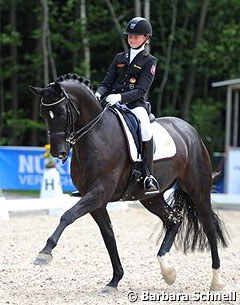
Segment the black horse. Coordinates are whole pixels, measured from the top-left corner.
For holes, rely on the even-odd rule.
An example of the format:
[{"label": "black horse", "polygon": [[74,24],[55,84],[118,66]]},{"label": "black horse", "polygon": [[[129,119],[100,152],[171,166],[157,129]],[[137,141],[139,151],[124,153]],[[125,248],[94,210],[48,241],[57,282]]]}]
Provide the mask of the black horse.
[{"label": "black horse", "polygon": [[[218,240],[226,247],[226,240],[221,222],[212,209],[210,197],[212,182],[212,171],[208,153],[196,130],[186,122],[174,117],[166,117],[157,119],[157,123],[161,124],[171,135],[176,145],[177,151],[173,157],[154,162],[154,175],[159,181],[163,192],[151,197],[145,197],[141,179],[137,179],[131,184],[132,174],[134,166],[129,157],[125,136],[118,118],[107,106],[103,109],[101,105],[95,97],[88,81],[74,74],[67,74],[58,78],[54,83],[49,84],[46,88],[30,87],[33,92],[41,97],[41,113],[46,122],[51,146],[51,154],[64,161],[68,156],[71,146],[73,150],[71,164],[71,175],[73,183],[81,194],[81,199],[71,208],[62,215],[60,222],[53,234],[49,237],[45,246],[36,259],[35,264],[48,264],[52,258],[52,252],[65,228],[83,215],[90,213],[99,227],[111,260],[113,271],[113,276],[109,283],[105,286],[104,291],[109,291],[116,288],[123,275],[123,269],[121,264],[111,223],[106,207],[108,202],[123,200],[139,199],[143,206],[161,219],[166,232],[157,256],[163,277],[168,284],[172,284],[176,277],[176,270],[168,264],[167,258],[176,236],[184,251],[198,249],[202,250],[209,246],[211,251],[213,273],[211,285],[211,289],[218,290],[223,287],[220,270],[220,261],[218,253]],[[162,193],[174,185],[174,202],[170,205],[166,203]]]}]

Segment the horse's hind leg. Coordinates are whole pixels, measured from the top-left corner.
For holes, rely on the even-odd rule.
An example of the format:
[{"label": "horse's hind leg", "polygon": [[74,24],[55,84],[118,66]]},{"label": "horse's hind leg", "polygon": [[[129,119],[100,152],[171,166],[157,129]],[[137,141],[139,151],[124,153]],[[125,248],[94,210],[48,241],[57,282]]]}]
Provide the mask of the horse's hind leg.
[{"label": "horse's hind leg", "polygon": [[221,222],[216,215],[212,209],[211,204],[211,200],[210,196],[211,192],[211,183],[212,179],[209,172],[210,172],[207,167],[198,170],[198,172],[193,172],[186,175],[184,183],[186,189],[187,195],[189,197],[187,205],[188,210],[192,211],[191,214],[193,214],[192,221],[194,225],[195,229],[193,240],[195,240],[195,244],[191,245],[193,250],[196,245],[197,239],[202,250],[206,245],[205,239],[199,239],[199,236],[201,236],[201,227],[198,223],[198,219],[201,222],[203,231],[206,235],[211,251],[212,261],[213,275],[211,285],[211,290],[221,290],[224,285],[221,276],[220,261],[218,251],[218,239],[222,242],[223,246],[226,246],[226,242],[223,231],[221,227]]},{"label": "horse's hind leg", "polygon": [[170,251],[181,224],[181,218],[180,214],[182,206],[181,208],[180,204],[176,210],[176,207],[172,208],[166,203],[162,194],[161,194],[151,199],[141,201],[145,208],[149,210],[152,213],[159,217],[163,222],[164,226],[166,230],[165,235],[160,248],[158,252],[157,256],[160,266],[161,271],[163,278],[168,285],[172,285],[176,279],[176,272],[175,268],[170,265],[168,260]]},{"label": "horse's hind leg", "polygon": [[204,232],[205,232],[209,242],[211,250],[212,260],[212,280],[210,288],[212,290],[222,290],[224,286],[225,286],[221,276],[221,272],[220,261],[218,251],[217,235],[218,221],[216,214],[214,212],[212,215],[208,215],[208,216],[201,213],[201,220],[203,227]]},{"label": "horse's hind leg", "polygon": [[224,286],[224,284],[222,280],[221,275],[220,261],[218,251],[218,246],[217,237],[219,225],[218,219],[215,213],[209,208],[209,210],[207,211],[199,211],[200,217],[203,227],[203,229],[207,237],[208,241],[210,245],[212,260],[212,272],[213,272],[211,285],[210,289],[213,290],[221,290]]},{"label": "horse's hind leg", "polygon": [[222,230],[220,227],[220,221],[217,216],[212,210],[210,200],[210,195],[208,199],[206,197],[207,203],[203,209],[202,205],[198,210],[200,220],[203,226],[203,229],[207,237],[208,241],[210,245],[212,260],[212,279],[210,289],[213,290],[222,290],[225,285],[222,279],[221,274],[220,260],[218,252],[218,238],[220,238],[224,246],[226,246],[226,243],[224,238],[222,234]]}]

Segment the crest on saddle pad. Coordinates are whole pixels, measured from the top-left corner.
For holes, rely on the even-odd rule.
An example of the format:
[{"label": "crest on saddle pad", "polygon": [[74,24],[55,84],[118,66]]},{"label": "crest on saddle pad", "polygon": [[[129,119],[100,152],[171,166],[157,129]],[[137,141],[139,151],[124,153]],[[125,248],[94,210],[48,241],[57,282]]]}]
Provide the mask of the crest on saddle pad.
[{"label": "crest on saddle pad", "polygon": [[[173,157],[176,153],[176,146],[172,138],[165,128],[156,122],[152,122],[151,125],[152,130],[153,134],[153,138],[155,143],[155,150],[153,160],[155,161],[161,159]],[[130,156],[133,162],[138,162],[142,161],[141,154],[140,156],[134,140],[133,136],[128,127],[121,113],[116,109],[115,109],[121,121],[126,137]]]}]

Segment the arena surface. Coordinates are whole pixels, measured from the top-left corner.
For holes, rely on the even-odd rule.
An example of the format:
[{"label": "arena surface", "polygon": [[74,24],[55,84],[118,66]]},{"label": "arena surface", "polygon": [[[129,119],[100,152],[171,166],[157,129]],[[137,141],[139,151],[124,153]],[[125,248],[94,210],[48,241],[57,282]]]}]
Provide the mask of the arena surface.
[{"label": "arena surface", "polygon": [[[138,294],[137,304],[224,304],[240,304],[240,211],[219,210],[219,214],[224,221],[231,237],[230,244],[227,249],[220,248],[220,254],[226,286],[224,291],[227,296],[233,291],[236,295],[238,300],[207,301],[211,277],[211,258],[208,252],[201,253],[197,252],[185,255],[175,249],[172,250],[171,260],[177,271],[177,281],[171,286],[166,285],[161,276],[156,254],[158,250],[156,233],[149,239],[156,225],[160,220],[143,208],[129,208],[131,209],[110,212],[120,255],[125,274],[119,285],[118,293],[105,296],[99,292],[111,278],[112,270],[110,261],[98,228],[90,215],[86,215],[67,228],[53,252],[54,258],[50,266],[40,267],[33,264],[35,258],[59,222],[59,216],[49,216],[43,214],[12,216],[8,222],[1,221],[0,240],[1,249],[0,262],[0,305],[60,305],[91,304],[98,305],[129,304],[128,294],[133,291],[134,295]],[[192,300],[200,295],[200,300]]]}]

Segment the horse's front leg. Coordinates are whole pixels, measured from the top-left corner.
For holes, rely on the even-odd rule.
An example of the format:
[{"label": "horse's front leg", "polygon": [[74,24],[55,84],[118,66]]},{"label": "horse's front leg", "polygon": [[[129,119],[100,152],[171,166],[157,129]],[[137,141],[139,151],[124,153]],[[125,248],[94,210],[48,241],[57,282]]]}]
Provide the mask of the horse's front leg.
[{"label": "horse's front leg", "polygon": [[93,211],[91,214],[94,219],[98,225],[101,232],[102,236],[110,257],[113,269],[113,276],[111,280],[105,287],[102,291],[102,293],[107,293],[116,290],[119,282],[122,279],[123,275],[123,270],[118,253],[116,242],[111,222],[107,211],[105,207]]},{"label": "horse's front leg", "polygon": [[81,200],[80,200],[71,208],[64,213],[61,217],[60,222],[53,234],[49,237],[45,246],[39,253],[34,263],[36,265],[45,265],[49,264],[52,259],[52,249],[56,246],[61,235],[67,226],[74,222],[75,220],[84,215],[91,212],[99,207],[103,204],[103,192],[97,188],[83,196]]}]

